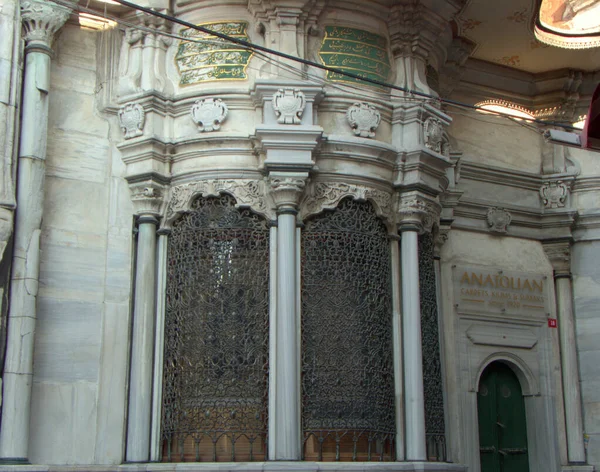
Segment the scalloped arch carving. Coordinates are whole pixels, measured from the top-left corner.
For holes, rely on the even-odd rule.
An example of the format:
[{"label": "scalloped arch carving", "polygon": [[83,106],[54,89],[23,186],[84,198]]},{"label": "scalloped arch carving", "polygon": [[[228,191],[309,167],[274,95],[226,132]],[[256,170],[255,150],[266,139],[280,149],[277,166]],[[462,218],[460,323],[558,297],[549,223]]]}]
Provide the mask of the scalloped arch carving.
[{"label": "scalloped arch carving", "polygon": [[163,228],[169,229],[174,221],[183,213],[189,211],[192,201],[199,196],[207,197],[227,193],[233,196],[236,200],[236,207],[247,207],[269,220],[274,220],[276,216],[263,180],[237,179],[212,179],[191,182],[174,186],[170,190],[163,221]]},{"label": "scalloped arch carving", "polygon": [[377,215],[390,222],[392,213],[392,193],[365,186],[335,182],[317,182],[310,185],[302,202],[300,208],[300,217],[304,219],[328,209],[332,209],[336,208],[342,199],[349,196],[358,201],[370,201],[374,206]]}]

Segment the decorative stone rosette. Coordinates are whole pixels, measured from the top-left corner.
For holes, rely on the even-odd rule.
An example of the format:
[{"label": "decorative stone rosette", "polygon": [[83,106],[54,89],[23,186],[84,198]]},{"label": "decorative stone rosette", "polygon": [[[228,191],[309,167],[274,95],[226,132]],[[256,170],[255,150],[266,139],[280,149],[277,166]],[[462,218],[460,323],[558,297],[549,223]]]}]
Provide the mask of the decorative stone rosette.
[{"label": "decorative stone rosette", "polygon": [[145,122],[145,112],[142,106],[138,103],[129,103],[121,107],[118,113],[119,123],[124,135],[124,139],[129,139],[143,135],[143,130]]},{"label": "decorative stone rosette", "polygon": [[191,117],[198,127],[200,132],[207,132],[219,130],[223,121],[225,120],[228,114],[228,106],[220,99],[214,98],[197,99],[191,109]]},{"label": "decorative stone rosette", "polygon": [[442,153],[443,149],[443,131],[444,131],[442,122],[438,119],[433,117],[428,117],[425,121],[423,125],[423,131],[424,143],[427,148],[433,151],[438,153]]},{"label": "decorative stone rosette", "polygon": [[303,112],[306,104],[306,100],[303,92],[298,89],[279,89],[273,96],[273,108],[277,117],[278,124],[300,124]]},{"label": "decorative stone rosette", "polygon": [[557,181],[553,182],[548,182],[541,186],[540,191],[540,196],[546,209],[553,209],[565,207],[565,202],[569,192],[568,186],[563,181]]},{"label": "decorative stone rosette", "polygon": [[381,116],[378,110],[373,106],[365,102],[360,103],[355,103],[347,109],[346,116],[348,121],[355,135],[367,138],[373,138],[381,120]]},{"label": "decorative stone rosette", "polygon": [[490,207],[487,212],[486,218],[490,231],[500,233],[506,233],[509,225],[512,220],[512,215],[506,210],[502,208]]}]

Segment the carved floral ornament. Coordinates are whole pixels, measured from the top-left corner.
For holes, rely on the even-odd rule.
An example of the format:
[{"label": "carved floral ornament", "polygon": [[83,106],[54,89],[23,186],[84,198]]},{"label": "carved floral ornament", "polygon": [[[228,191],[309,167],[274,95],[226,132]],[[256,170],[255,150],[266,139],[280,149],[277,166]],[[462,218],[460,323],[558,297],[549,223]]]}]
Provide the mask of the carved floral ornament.
[{"label": "carved floral ornament", "polygon": [[381,116],[378,110],[373,106],[365,102],[360,103],[355,103],[347,109],[346,116],[348,121],[355,135],[367,138],[373,138],[381,120]]},{"label": "carved floral ornament", "polygon": [[273,108],[277,117],[278,124],[300,124],[302,115],[306,104],[306,100],[304,94],[298,89],[279,89],[273,96]]},{"label": "carved floral ornament", "polygon": [[270,210],[264,181],[260,180],[229,180],[213,179],[187,183],[175,186],[171,188],[165,210],[164,226],[168,228],[178,216],[180,214],[188,211],[193,200],[199,196],[207,197],[212,196],[217,196],[222,193],[229,193],[235,198],[238,206],[250,207],[254,211],[270,219],[274,219],[274,216]]},{"label": "carved floral ornament", "polygon": [[553,209],[565,207],[565,201],[569,193],[569,188],[563,181],[556,181],[554,182],[548,182],[541,186],[540,193],[545,209]]},{"label": "carved floral ornament", "polygon": [[207,132],[219,130],[222,122],[225,120],[228,114],[228,107],[221,99],[211,98],[197,99],[191,109],[191,116],[193,120],[197,125],[200,132]]},{"label": "carved floral ornament", "polygon": [[324,210],[336,208],[342,199],[349,196],[358,201],[369,201],[373,203],[375,207],[376,214],[386,219],[390,219],[392,206],[392,198],[391,193],[380,190],[358,185],[349,184],[338,182],[317,182],[309,187],[301,206],[301,215],[303,219],[315,214],[319,213]]},{"label": "carved floral ornament", "polygon": [[489,229],[493,232],[502,233],[506,233],[508,227],[512,220],[512,215],[506,210],[502,208],[490,207],[487,212],[486,217]]},{"label": "carved floral ornament", "polygon": [[118,115],[120,126],[124,134],[124,139],[129,139],[143,135],[143,130],[145,122],[145,113],[143,107],[138,103],[129,103],[120,108]]}]

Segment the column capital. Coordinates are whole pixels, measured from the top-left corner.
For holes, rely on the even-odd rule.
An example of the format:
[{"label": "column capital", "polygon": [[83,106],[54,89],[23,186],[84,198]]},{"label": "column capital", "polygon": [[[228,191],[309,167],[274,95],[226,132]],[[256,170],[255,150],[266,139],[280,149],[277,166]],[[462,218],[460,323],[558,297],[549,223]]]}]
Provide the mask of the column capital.
[{"label": "column capital", "polygon": [[398,227],[400,231],[417,231],[420,233],[431,232],[434,224],[438,222],[440,217],[441,207],[435,198],[426,195],[416,191],[412,191],[399,195],[399,199],[397,212],[398,220]]},{"label": "column capital", "polygon": [[139,222],[153,222],[152,220],[158,221],[160,217],[166,189],[163,184],[153,181],[145,181],[130,184],[130,188],[132,193],[132,200],[135,212]]},{"label": "column capital", "polygon": [[297,173],[277,172],[271,172],[269,175],[269,191],[277,209],[278,214],[289,212],[295,214],[300,200],[304,192],[306,181],[308,177],[308,173],[301,172]]},{"label": "column capital", "polygon": [[54,36],[67,20],[72,12],[72,10],[49,1],[28,0],[20,2],[21,10],[21,15],[24,31],[24,38],[27,45],[27,49],[37,49],[45,52],[50,53]]},{"label": "column capital", "polygon": [[571,275],[570,269],[571,255],[570,249],[571,245],[570,240],[561,240],[557,241],[547,241],[543,242],[543,247],[546,254],[551,263],[554,270],[554,277],[570,277]]}]

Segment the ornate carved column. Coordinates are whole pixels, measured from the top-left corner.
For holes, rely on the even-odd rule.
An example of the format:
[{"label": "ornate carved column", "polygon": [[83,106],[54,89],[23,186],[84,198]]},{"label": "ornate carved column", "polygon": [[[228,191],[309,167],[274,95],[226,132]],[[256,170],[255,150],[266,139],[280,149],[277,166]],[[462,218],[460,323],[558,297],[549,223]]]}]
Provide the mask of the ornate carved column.
[{"label": "ornate carved column", "polygon": [[132,198],[136,211],[138,232],[132,339],[128,419],[126,461],[131,462],[147,462],[150,458],[153,376],[154,324],[156,297],[156,232],[162,199],[163,189],[161,185],[154,182],[145,182],[132,185]]},{"label": "ornate carved column", "polygon": [[274,375],[277,380],[274,390],[275,398],[271,404],[275,409],[269,413],[275,417],[271,425],[276,429],[269,432],[270,442],[270,458],[276,460],[299,460],[301,456],[300,393],[299,347],[300,335],[297,328],[299,320],[298,287],[300,282],[298,278],[298,269],[296,224],[297,206],[304,190],[307,173],[270,172],[270,191],[277,210],[277,267],[275,329],[275,352],[270,352],[271,364],[275,370]]},{"label": "ornate carved column", "polygon": [[421,320],[419,277],[418,236],[420,232],[431,231],[434,223],[439,217],[440,208],[436,200],[416,191],[411,191],[401,195],[398,208],[399,228],[401,235],[401,264],[402,286],[404,372],[404,389],[406,461],[427,461],[422,356]]},{"label": "ornate carved column", "polygon": [[39,276],[39,250],[44,194],[46,143],[50,81],[51,46],[55,34],[63,25],[72,11],[49,1],[21,1],[21,14],[26,45],[25,52],[25,61],[17,184],[17,210],[15,224],[14,252],[11,281],[11,294],[4,378],[2,422],[0,428],[0,456],[4,461],[27,462],[28,454],[30,407],[33,368],[33,355],[36,318],[36,304]]},{"label": "ornate carved column", "polygon": [[570,241],[561,240],[544,243],[544,249],[554,269],[554,277],[558,319],[558,324],[560,343],[562,376],[566,425],[568,456],[569,462],[582,464],[586,462],[583,433],[583,422],[581,404],[581,393],[575,333],[573,305],[573,293],[570,268]]}]

